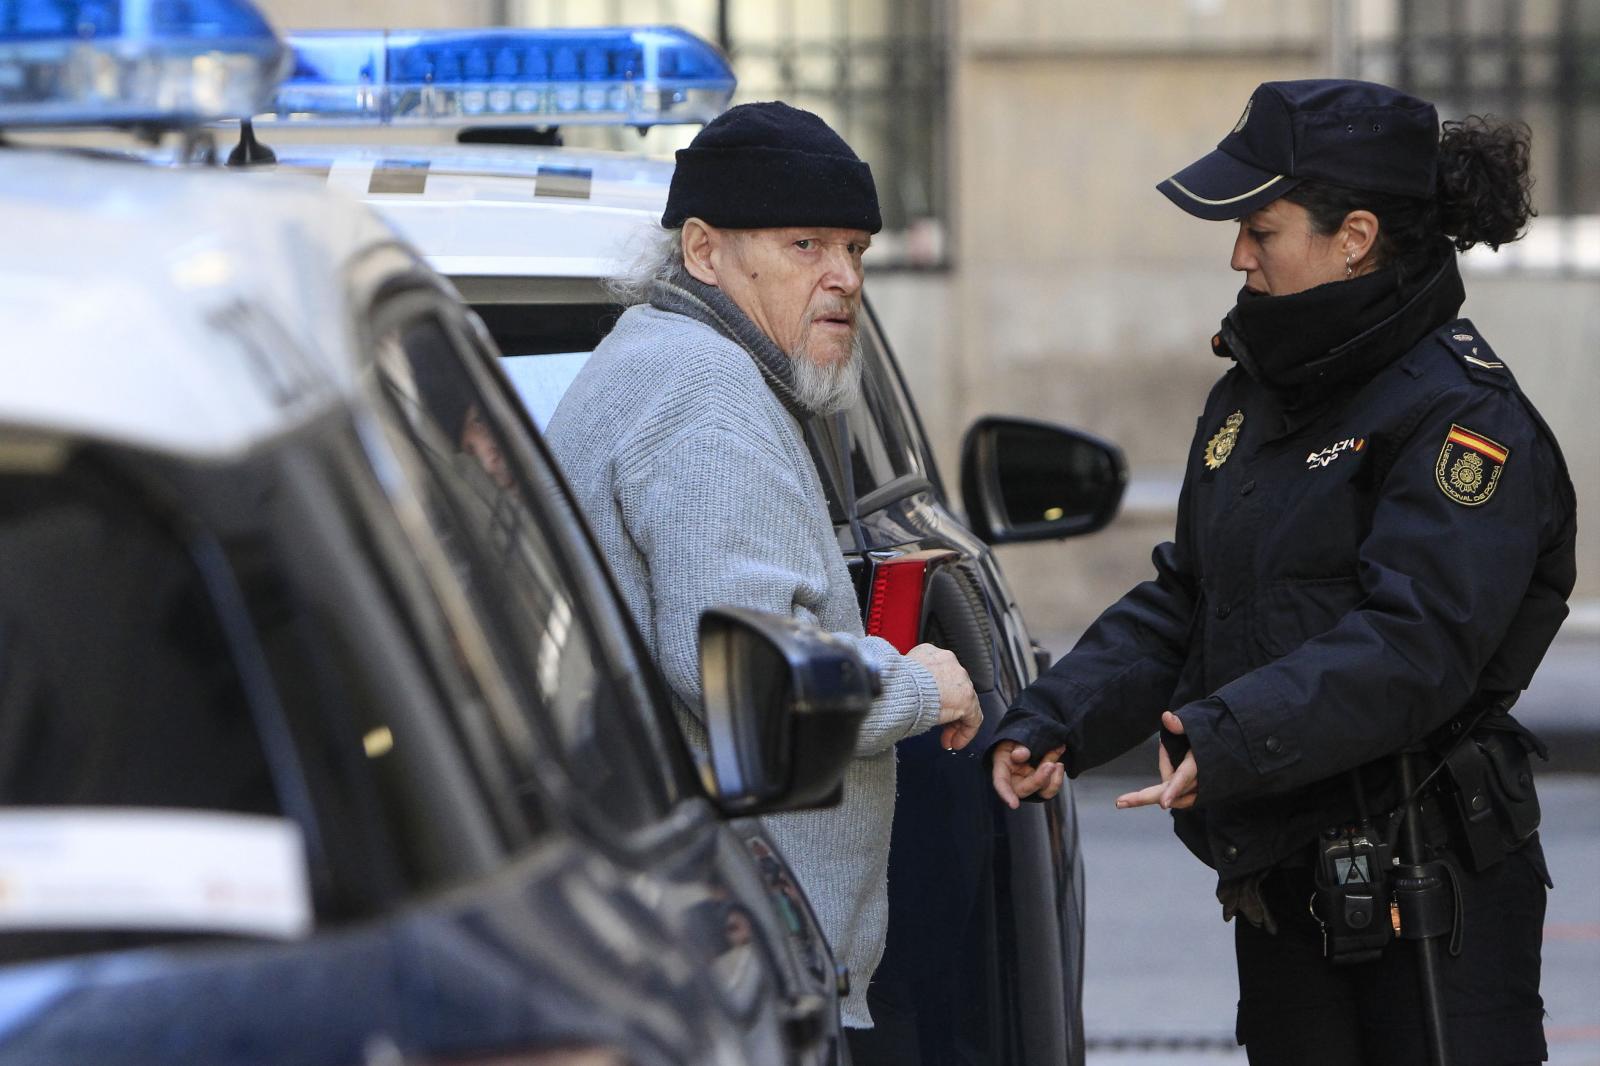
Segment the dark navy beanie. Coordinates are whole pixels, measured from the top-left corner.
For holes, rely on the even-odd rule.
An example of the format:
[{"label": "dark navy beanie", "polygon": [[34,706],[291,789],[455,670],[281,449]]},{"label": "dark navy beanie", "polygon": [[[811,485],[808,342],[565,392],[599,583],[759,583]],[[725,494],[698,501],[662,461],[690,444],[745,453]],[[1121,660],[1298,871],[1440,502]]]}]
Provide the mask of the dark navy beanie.
[{"label": "dark navy beanie", "polygon": [[718,227],[740,229],[817,226],[857,229],[875,233],[883,229],[871,168],[818,116],[777,101],[737,105],[716,118],[697,134],[688,148],[679,150],[661,225],[673,230],[693,216]]}]

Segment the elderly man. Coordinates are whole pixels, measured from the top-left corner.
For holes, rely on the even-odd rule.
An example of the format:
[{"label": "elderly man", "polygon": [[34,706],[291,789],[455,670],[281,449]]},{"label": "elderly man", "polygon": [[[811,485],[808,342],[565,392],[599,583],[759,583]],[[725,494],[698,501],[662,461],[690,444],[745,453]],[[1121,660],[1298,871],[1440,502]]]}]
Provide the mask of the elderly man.
[{"label": "elderly man", "polygon": [[548,438],[577,492],[637,621],[674,694],[680,720],[692,744],[705,748],[696,648],[698,617],[709,605],[732,604],[788,614],[849,636],[881,672],[885,688],[862,727],[838,808],[773,817],[766,820],[817,913],[836,956],[854,976],[842,1019],[849,1028],[870,1028],[867,984],[882,954],[886,923],[886,868],[895,795],[895,742],[942,724],[946,747],[963,747],[982,721],[968,676],[948,652],[922,644],[903,657],[881,639],[864,637],[857,600],[802,431],[802,419],[844,410],[859,396],[858,318],[861,310],[862,256],[881,223],[870,168],[817,116],[775,102],[736,106],[705,127],[678,156],[658,246],[617,289],[629,307],[566,392],[548,427]]}]

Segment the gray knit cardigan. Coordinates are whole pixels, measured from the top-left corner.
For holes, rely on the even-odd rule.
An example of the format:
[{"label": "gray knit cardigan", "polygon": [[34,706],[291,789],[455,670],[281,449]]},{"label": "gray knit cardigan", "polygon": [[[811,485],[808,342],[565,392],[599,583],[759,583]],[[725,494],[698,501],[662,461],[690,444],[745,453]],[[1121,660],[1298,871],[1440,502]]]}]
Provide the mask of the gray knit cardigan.
[{"label": "gray knit cardigan", "polygon": [[845,774],[842,804],[832,809],[771,816],[764,821],[807,895],[838,960],[851,969],[851,992],[841,1012],[846,1026],[871,1027],[865,990],[883,952],[887,911],[886,870],[895,797],[895,743],[937,724],[939,693],[930,673],[877,637],[864,637],[857,601],[800,425],[768,385],[751,354],[710,325],[646,305],[628,309],[564,394],[546,433],[616,576],[627,604],[671,689],[679,720],[692,746],[705,750],[697,644],[698,617],[707,606],[731,604],[790,615],[852,637],[865,658],[879,665],[885,686],[859,733],[855,758]]}]

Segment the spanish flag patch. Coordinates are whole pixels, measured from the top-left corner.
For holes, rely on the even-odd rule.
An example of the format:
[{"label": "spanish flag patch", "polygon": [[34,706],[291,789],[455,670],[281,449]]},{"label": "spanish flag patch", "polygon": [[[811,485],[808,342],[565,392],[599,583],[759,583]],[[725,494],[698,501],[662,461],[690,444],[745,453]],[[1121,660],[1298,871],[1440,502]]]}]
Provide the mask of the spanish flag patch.
[{"label": "spanish flag patch", "polygon": [[1494,493],[1510,450],[1477,432],[1452,424],[1440,452],[1436,467],[1436,482],[1447,497],[1465,506],[1477,506],[1486,502]]}]

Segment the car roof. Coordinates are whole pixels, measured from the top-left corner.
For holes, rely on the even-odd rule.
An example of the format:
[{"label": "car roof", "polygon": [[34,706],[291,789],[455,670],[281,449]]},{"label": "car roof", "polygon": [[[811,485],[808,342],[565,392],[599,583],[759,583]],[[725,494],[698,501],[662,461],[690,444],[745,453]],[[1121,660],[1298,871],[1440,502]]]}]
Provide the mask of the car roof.
[{"label": "car roof", "polygon": [[0,148],[0,329],[5,336],[0,424],[91,437],[186,455],[235,455],[324,411],[352,390],[360,357],[345,304],[344,265],[365,248],[395,239],[374,214],[345,198],[292,181],[241,182],[232,176],[199,169],[180,170],[82,153]]},{"label": "car roof", "polygon": [[450,276],[487,276],[601,278],[614,273],[618,262],[628,257],[640,235],[660,223],[674,166],[671,160],[641,154],[551,147],[444,144],[365,145],[277,144],[278,172],[297,172],[325,179],[328,185],[358,196],[377,209],[413,243],[437,271]]}]

